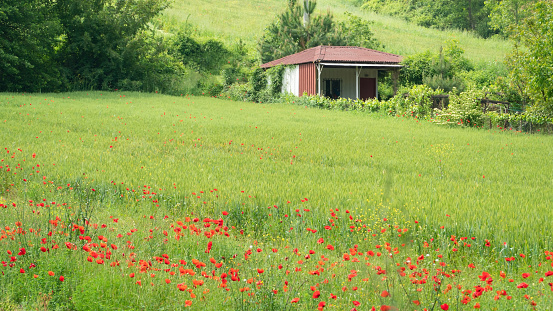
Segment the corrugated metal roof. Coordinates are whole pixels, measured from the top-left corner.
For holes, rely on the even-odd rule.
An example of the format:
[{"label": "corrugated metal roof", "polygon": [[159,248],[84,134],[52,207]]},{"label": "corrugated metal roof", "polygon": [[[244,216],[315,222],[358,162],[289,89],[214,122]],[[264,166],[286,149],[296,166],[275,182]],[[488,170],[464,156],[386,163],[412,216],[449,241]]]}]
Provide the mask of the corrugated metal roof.
[{"label": "corrugated metal roof", "polygon": [[397,64],[401,62],[402,58],[401,56],[370,49],[360,47],[344,46],[320,46],[311,48],[298,53],[287,56],[261,65],[262,68],[269,68],[278,65],[288,65],[308,63],[329,62],[365,63],[388,64]]}]

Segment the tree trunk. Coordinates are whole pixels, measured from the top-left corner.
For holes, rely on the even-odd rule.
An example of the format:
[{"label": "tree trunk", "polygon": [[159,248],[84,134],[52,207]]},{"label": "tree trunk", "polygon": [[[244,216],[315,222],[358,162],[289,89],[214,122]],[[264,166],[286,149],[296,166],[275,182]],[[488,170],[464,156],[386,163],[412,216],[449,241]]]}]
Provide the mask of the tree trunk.
[{"label": "tree trunk", "polygon": [[304,28],[308,28],[308,27],[310,23],[309,3],[309,0],[304,0],[303,20],[303,22]]},{"label": "tree trunk", "polygon": [[472,9],[472,0],[468,0],[468,5],[467,9],[468,13],[469,23],[471,30],[475,31],[475,26],[473,18]]}]

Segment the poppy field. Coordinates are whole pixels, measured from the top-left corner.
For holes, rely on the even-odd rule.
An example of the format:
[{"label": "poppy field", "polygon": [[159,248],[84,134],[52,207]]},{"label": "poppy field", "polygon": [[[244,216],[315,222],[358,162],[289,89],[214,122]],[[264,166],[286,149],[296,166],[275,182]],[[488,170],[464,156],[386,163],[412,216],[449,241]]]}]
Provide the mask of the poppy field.
[{"label": "poppy field", "polygon": [[550,310],[553,305],[553,228],[551,203],[553,199],[553,137],[534,135],[503,129],[492,130],[440,127],[430,120],[308,108],[290,104],[256,104],[201,97],[118,92],[46,94],[0,94],[0,310],[495,310]]}]

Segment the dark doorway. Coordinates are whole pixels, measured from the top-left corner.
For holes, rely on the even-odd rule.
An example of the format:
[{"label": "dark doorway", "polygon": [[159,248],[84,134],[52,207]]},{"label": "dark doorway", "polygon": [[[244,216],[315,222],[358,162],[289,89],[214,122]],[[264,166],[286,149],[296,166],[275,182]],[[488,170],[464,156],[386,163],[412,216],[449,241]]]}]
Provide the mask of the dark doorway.
[{"label": "dark doorway", "polygon": [[341,80],[334,80],[328,79],[323,81],[324,83],[323,88],[324,86],[324,95],[327,97],[335,99],[340,97],[341,95]]},{"label": "dark doorway", "polygon": [[375,98],[376,96],[376,78],[360,78],[360,99],[365,100],[371,98]]}]

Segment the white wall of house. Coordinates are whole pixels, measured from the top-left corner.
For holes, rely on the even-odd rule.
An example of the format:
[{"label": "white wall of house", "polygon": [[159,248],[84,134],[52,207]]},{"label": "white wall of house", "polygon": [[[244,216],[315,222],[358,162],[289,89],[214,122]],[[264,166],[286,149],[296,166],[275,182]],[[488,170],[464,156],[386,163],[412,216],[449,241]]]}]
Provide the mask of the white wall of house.
[{"label": "white wall of house", "polygon": [[284,71],[283,75],[283,79],[282,92],[285,93],[291,93],[295,95],[295,96],[299,96],[299,65],[296,65],[292,66],[287,66]]},{"label": "white wall of house", "polygon": [[[356,88],[356,71],[355,67],[351,68],[346,67],[342,68],[328,68],[323,67],[321,74],[321,94],[324,95],[325,85],[325,80],[333,80],[337,79],[341,80],[341,92],[340,97],[345,98],[357,99]],[[378,70],[374,69],[362,68],[359,75],[360,78],[378,78]]]}]

